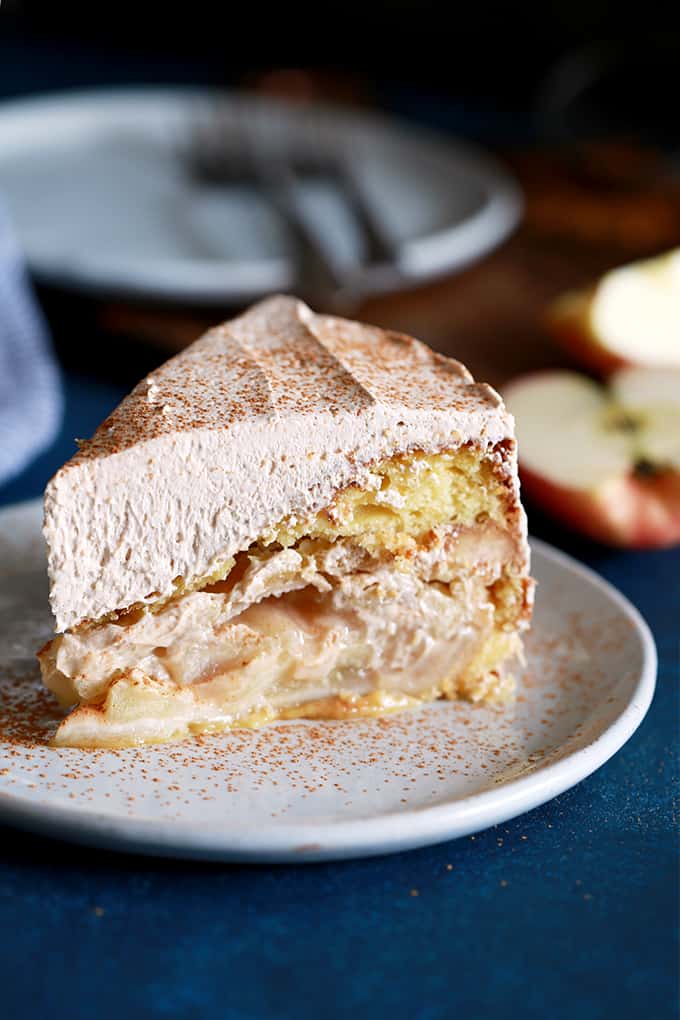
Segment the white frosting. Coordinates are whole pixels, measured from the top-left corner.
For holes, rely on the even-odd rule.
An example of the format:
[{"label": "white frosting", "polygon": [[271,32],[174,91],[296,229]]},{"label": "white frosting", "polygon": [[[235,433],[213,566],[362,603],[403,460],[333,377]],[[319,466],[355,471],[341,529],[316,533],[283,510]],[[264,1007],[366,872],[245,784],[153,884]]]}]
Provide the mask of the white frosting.
[{"label": "white frosting", "polygon": [[413,340],[370,327],[315,315],[293,298],[274,298],[257,305],[242,317],[215,329],[142,382],[48,485],[45,495],[45,536],[48,545],[52,608],[60,631],[119,609],[172,594],[174,579],[205,575],[289,515],[304,517],[328,505],[337,490],[352,483],[366,484],[370,463],[414,448],[432,452],[471,440],[486,449],[513,435],[512,420],[492,389],[475,383],[465,369]]}]

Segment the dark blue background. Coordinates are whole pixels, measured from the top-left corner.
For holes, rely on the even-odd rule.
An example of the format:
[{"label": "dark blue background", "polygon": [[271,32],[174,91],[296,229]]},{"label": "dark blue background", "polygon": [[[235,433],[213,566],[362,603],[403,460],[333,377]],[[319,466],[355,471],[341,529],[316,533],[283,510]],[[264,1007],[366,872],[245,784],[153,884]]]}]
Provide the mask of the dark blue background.
[{"label": "dark blue background", "polygon": [[[458,842],[375,860],[294,867],[244,867],[161,861],[99,853],[0,828],[0,1017],[119,1020],[141,1017],[239,1020],[395,1017],[416,1020],[479,1016],[592,1020],[677,1017],[677,821],[672,804],[677,788],[678,654],[680,646],[680,551],[642,553],[608,552],[565,535],[534,514],[531,530],[588,562],[632,598],[652,626],[661,655],[658,690],[648,717],[628,745],[595,775],[542,808],[512,822]],[[73,436],[87,436],[123,394],[116,388],[69,375],[66,379],[67,414],[59,440],[21,477],[0,490],[0,503],[39,495],[49,474],[74,450]]]},{"label": "dark blue background", "polygon": [[[677,741],[680,634],[680,550],[644,554],[607,551],[569,536],[532,513],[532,531],[587,562],[625,592],[645,615],[658,643],[660,666],[657,694],[646,720],[622,752],[581,785],[521,819],[457,842],[380,859],[338,864],[259,868],[150,860],[72,847],[0,827],[0,1020],[130,1020],[159,1018],[213,1020],[321,1020],[342,1017],[417,1020],[476,1017],[563,1020],[666,1020],[677,1015],[678,829],[673,800],[678,788]],[[131,48],[126,59],[112,47],[87,45],[65,30],[57,47],[49,38],[25,38],[8,23],[3,4],[0,44],[0,95],[128,81],[212,81],[230,68],[235,44],[243,61],[254,40],[229,40],[201,58],[160,46],[151,54]],[[70,374],[65,379],[67,410],[60,438],[24,475],[0,489],[0,504],[39,496],[49,475],[74,451],[74,436],[88,436],[122,395],[121,389]],[[485,140],[533,138],[532,119],[513,112],[516,95],[504,96],[507,109],[436,101],[392,84],[384,103],[396,113]],[[384,49],[400,80],[412,64]],[[102,12],[102,36],[115,27],[116,5]],[[134,43],[135,26],[117,26]],[[55,7],[54,19],[61,24],[67,8]],[[541,50],[527,33],[531,53]],[[513,76],[522,70],[513,56]]]}]

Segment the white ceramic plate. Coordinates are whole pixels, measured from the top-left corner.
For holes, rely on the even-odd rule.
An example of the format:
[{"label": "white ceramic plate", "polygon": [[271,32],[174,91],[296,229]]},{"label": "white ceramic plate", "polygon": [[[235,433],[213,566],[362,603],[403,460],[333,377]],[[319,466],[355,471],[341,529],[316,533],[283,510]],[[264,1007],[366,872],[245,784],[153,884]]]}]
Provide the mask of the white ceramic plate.
[{"label": "white ceramic plate", "polygon": [[178,744],[113,752],[49,748],[44,737],[56,714],[50,696],[41,690],[33,653],[50,633],[39,504],[30,502],[0,512],[0,820],[41,833],[95,846],[153,854],[226,860],[295,861],[358,857],[397,851],[458,837],[507,820],[548,800],[593,772],[623,745],[644,718],[655,688],[656,654],[652,636],[638,613],[616,590],[583,566],[540,542],[534,542],[534,572],[539,584],[535,623],[527,647],[528,661],[515,704],[501,710],[462,703],[439,703],[379,721],[288,723],[257,731],[238,731]]},{"label": "white ceramic plate", "polygon": [[[294,268],[285,230],[265,200],[245,187],[198,189],[184,170],[178,154],[199,118],[203,124],[211,94],[195,88],[104,90],[16,100],[0,105],[0,196],[6,200],[32,270],[40,280],[70,288],[119,295],[220,305],[294,287]],[[390,289],[459,268],[494,248],[517,223],[521,207],[518,190],[502,170],[474,148],[377,116],[316,107],[306,113],[270,100],[224,95],[221,102],[224,131],[238,139],[239,124],[257,121],[265,137],[273,132],[305,144],[320,125],[339,150],[353,154],[362,187],[400,253],[397,264],[361,272],[361,285],[367,293]],[[333,239],[335,262],[354,264],[361,247],[350,217],[333,192],[309,182],[304,196],[326,237]]]}]

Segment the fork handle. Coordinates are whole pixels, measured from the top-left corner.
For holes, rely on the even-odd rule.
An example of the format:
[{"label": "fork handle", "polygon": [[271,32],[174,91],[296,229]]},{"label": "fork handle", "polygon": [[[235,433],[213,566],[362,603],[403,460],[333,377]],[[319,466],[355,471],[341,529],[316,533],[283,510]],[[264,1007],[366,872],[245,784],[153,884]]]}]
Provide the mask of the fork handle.
[{"label": "fork handle", "polygon": [[350,161],[346,159],[339,159],[336,170],[339,188],[361,233],[365,251],[365,261],[369,264],[396,264],[399,254],[397,245],[387,236],[380,219],[376,214],[374,208],[367,198]]},{"label": "fork handle", "polygon": [[295,245],[298,263],[298,285],[302,292],[302,296],[319,308],[337,312],[346,310],[356,303],[356,285],[351,284],[347,274],[334,258],[332,250],[324,244],[300,198],[295,175],[285,161],[272,157],[265,161],[257,160],[257,174],[264,193],[285,225]]}]

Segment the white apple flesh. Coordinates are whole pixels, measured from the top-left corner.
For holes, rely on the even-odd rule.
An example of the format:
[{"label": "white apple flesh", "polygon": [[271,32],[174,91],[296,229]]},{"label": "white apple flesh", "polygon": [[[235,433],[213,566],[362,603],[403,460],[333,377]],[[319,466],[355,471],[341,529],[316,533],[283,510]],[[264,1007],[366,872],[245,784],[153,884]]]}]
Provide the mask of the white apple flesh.
[{"label": "white apple flesh", "polygon": [[593,288],[564,295],[553,304],[548,313],[547,324],[552,334],[569,353],[586,366],[605,376],[622,367],[632,366],[680,368],[680,248],[664,255],[623,266],[605,274]]},{"label": "white apple flesh", "polygon": [[606,388],[577,373],[562,371],[528,374],[507,385],[503,393],[508,409],[515,416],[523,492],[539,506],[575,530],[602,542],[626,547],[649,548],[669,546],[680,542],[680,370],[635,369],[617,371]]}]

